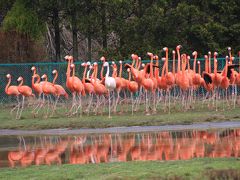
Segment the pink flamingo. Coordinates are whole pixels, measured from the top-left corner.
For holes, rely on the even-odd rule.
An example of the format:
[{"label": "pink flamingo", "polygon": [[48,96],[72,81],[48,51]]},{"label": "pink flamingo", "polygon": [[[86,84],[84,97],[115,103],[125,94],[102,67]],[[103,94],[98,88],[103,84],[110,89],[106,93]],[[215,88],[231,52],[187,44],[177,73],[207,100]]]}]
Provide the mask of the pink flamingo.
[{"label": "pink flamingo", "polygon": [[61,85],[55,84],[56,80],[58,76],[58,74],[57,70],[53,70],[52,72],[53,76],[54,74],[55,76],[52,83],[55,89],[55,93],[56,97],[55,104],[53,108],[52,114],[55,112],[58,101],[60,97],[60,96],[64,96],[67,100],[68,99],[68,95],[65,90]]},{"label": "pink flamingo", "polygon": [[20,106],[19,96],[20,94],[18,90],[18,87],[13,85],[10,86],[12,77],[10,76],[12,75],[8,74],[6,76],[8,80],[8,82],[5,88],[5,93],[9,96],[15,96],[17,99],[17,105],[12,108],[10,112],[12,114],[15,109],[18,108],[17,111],[16,118],[17,120],[17,117]]},{"label": "pink flamingo", "polygon": [[90,62],[86,62],[88,63],[82,63],[83,68],[84,66],[84,71],[83,75],[82,82],[83,83],[86,94],[89,94],[90,98],[90,103],[89,101],[88,106],[86,110],[89,116],[89,113],[92,102],[94,93],[95,93],[93,84],[90,82],[86,82],[86,75],[87,67],[90,66]]},{"label": "pink flamingo", "polygon": [[42,87],[44,95],[47,97],[47,102],[48,100],[47,107],[47,112],[45,116],[47,119],[48,115],[51,102],[51,95],[56,96],[56,89],[52,83],[50,82],[48,82],[48,78],[46,74],[45,74],[41,77],[44,81],[44,83]]},{"label": "pink flamingo", "polygon": [[17,118],[18,119],[22,118],[21,117],[21,116],[24,106],[25,97],[31,97],[29,96],[35,97],[35,96],[32,92],[32,90],[29,86],[23,85],[23,77],[20,76],[17,80],[19,82],[20,82],[18,86],[18,90],[21,95],[22,95],[22,106],[19,114]]},{"label": "pink flamingo", "polygon": [[[41,78],[40,77],[36,72],[36,68],[34,65],[31,69],[32,72],[33,70],[32,83],[32,88],[34,91],[36,95],[37,93],[38,97],[38,101],[37,106],[33,109],[32,114],[33,112],[35,117],[36,113],[37,115],[39,111],[43,106],[43,104],[44,100],[43,100],[41,100],[41,96],[43,93],[42,88],[43,82],[44,84],[43,80],[41,83],[40,80]],[[35,82],[36,77],[37,79]],[[44,99],[44,96],[43,94],[43,98]]]}]

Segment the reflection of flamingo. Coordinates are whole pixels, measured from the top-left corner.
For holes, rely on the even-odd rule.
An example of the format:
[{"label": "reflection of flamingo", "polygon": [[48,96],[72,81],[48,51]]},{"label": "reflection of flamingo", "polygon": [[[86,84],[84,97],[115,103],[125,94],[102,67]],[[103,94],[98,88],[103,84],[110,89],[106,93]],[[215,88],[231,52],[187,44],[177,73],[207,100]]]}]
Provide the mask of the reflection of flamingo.
[{"label": "reflection of flamingo", "polygon": [[13,111],[17,108],[18,108],[16,116],[17,119],[17,117],[20,106],[19,96],[20,94],[18,90],[18,87],[16,86],[10,86],[11,82],[11,76],[12,75],[8,74],[6,76],[8,80],[8,82],[5,88],[5,93],[9,96],[16,96],[17,100],[17,105],[11,109],[10,113],[11,111],[11,115]]},{"label": "reflection of flamingo", "polygon": [[36,96],[32,93],[32,89],[28,86],[24,85],[22,85],[23,83],[23,79],[21,76],[16,80],[19,82],[20,82],[18,86],[18,90],[19,92],[22,96],[22,106],[18,117],[16,118],[19,119],[21,118],[21,116],[24,106],[25,97]]}]

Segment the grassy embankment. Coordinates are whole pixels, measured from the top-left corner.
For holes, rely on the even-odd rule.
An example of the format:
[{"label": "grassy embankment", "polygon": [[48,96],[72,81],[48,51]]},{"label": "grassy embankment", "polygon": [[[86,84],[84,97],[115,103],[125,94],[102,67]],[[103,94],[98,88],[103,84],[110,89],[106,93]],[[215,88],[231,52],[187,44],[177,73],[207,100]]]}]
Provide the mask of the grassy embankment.
[{"label": "grassy embankment", "polygon": [[122,114],[111,115],[113,116],[109,120],[107,113],[103,115],[92,115],[88,116],[84,114],[80,117],[67,117],[66,112],[67,108],[58,109],[57,113],[54,117],[50,118],[44,119],[44,112],[41,112],[37,118],[34,118],[32,114],[30,108],[24,111],[20,120],[15,120],[14,116],[10,116],[10,107],[6,108],[1,108],[0,115],[0,129],[40,129],[63,128],[101,128],[123,126],[151,126],[162,125],[183,124],[187,124],[207,122],[234,121],[240,121],[240,108],[238,107],[234,109],[222,111],[220,107],[218,112],[213,108],[204,107],[203,108],[201,104],[193,109],[191,109],[185,112],[179,109],[182,108],[171,109],[171,113],[165,112],[161,110],[156,114],[148,115],[148,116],[144,114],[144,111],[139,112],[135,112],[133,116],[130,112],[125,112]]},{"label": "grassy embankment", "polygon": [[0,179],[45,179],[57,180],[62,179],[181,179],[240,179],[240,163],[239,159],[206,159],[195,159],[187,161],[157,162],[152,161],[146,162],[134,162],[120,163],[98,164],[76,165],[66,165],[58,166],[60,165],[46,166],[34,166],[26,168],[7,168],[1,169]]}]

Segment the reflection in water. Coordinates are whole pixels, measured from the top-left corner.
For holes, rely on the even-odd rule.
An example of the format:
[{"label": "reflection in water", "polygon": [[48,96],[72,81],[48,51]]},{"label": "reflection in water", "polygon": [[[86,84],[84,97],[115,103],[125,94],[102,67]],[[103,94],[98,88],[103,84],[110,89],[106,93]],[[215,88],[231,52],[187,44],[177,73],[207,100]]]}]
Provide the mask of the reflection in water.
[{"label": "reflection in water", "polygon": [[[48,164],[46,165],[67,163],[68,164],[78,164],[97,163],[119,161],[123,162],[128,161],[171,160],[187,160],[193,158],[197,158],[208,157],[212,158],[223,157],[240,157],[240,129],[233,129],[235,130],[203,131],[192,130],[194,131],[144,133],[116,134],[85,135],[62,137],[57,136],[43,137],[7,137],[0,137],[0,167],[8,166],[13,167],[19,165],[24,167],[35,164],[35,165]],[[15,147],[12,147],[14,143]]]}]

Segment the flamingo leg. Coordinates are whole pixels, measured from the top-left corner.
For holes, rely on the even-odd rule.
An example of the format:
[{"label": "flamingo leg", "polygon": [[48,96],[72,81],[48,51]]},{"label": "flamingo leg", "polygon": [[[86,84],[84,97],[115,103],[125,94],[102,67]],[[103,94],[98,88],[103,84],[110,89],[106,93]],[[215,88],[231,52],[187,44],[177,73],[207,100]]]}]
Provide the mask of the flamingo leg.
[{"label": "flamingo leg", "polygon": [[51,116],[53,116],[54,112],[55,113],[58,101],[60,96],[57,96],[53,107],[52,110]]},{"label": "flamingo leg", "polygon": [[43,98],[41,102],[40,101],[40,105],[38,109],[35,114],[35,115],[38,114],[39,110],[42,109],[42,108],[45,103],[45,95],[43,93]]},{"label": "flamingo leg", "polygon": [[22,96],[22,106],[18,116],[17,119],[20,119],[21,117],[22,112],[24,107],[25,96]]},{"label": "flamingo leg", "polygon": [[15,109],[20,107],[19,95],[18,97],[17,95],[17,105],[12,108],[10,112],[11,116],[12,114]]},{"label": "flamingo leg", "polygon": [[90,109],[92,104],[93,98],[93,94],[91,93],[89,97],[90,97],[90,101],[86,110],[88,117],[89,115]]},{"label": "flamingo leg", "polygon": [[109,90],[109,104],[108,111],[109,109],[109,114],[108,118],[111,118],[111,92]]}]

